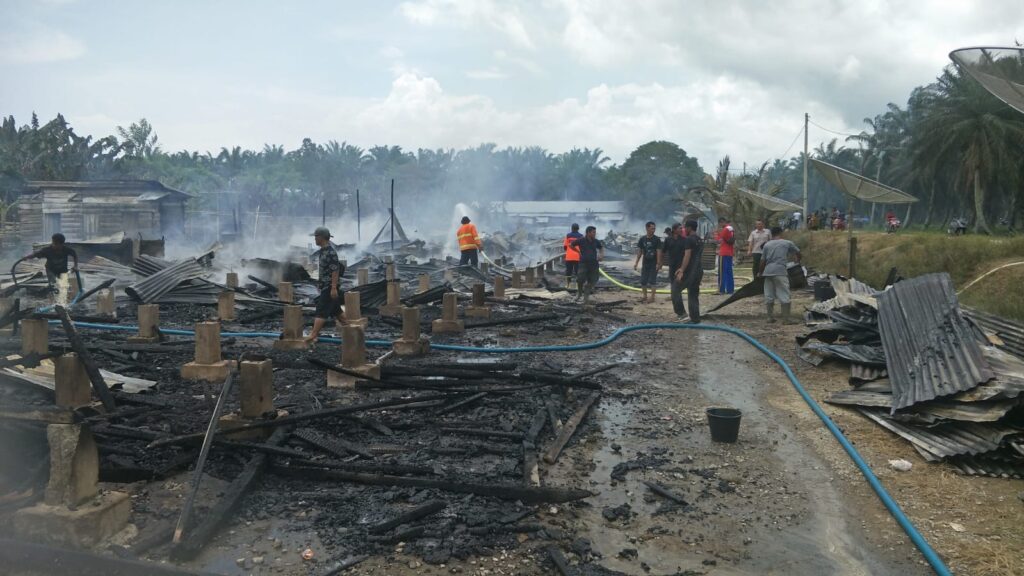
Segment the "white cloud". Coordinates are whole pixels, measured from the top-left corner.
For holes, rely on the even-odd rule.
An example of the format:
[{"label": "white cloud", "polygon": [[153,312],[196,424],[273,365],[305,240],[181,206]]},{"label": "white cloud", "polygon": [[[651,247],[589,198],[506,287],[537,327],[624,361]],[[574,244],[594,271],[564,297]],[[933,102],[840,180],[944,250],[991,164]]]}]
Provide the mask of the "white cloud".
[{"label": "white cloud", "polygon": [[468,70],[465,74],[469,78],[477,80],[498,80],[507,78],[508,74],[495,67],[490,67],[485,69]]},{"label": "white cloud", "polygon": [[477,28],[481,26],[499,32],[516,47],[524,49],[534,49],[535,45],[517,5],[493,0],[421,0],[404,2],[399,7],[399,12],[411,22],[425,26],[448,25],[463,29]]},{"label": "white cloud", "polygon": [[39,29],[29,32],[6,34],[0,38],[0,62],[7,64],[39,64],[78,59],[86,53],[86,47],[82,42],[63,32],[56,30]]}]

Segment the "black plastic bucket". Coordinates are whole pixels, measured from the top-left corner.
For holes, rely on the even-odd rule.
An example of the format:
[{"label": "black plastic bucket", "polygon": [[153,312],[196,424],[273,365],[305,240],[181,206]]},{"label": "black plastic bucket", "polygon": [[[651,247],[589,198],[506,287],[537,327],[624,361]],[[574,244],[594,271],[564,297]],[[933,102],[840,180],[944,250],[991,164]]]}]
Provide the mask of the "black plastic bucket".
[{"label": "black plastic bucket", "polygon": [[836,293],[830,282],[819,282],[814,284],[814,297],[816,301],[822,302],[835,297]]},{"label": "black plastic bucket", "polygon": [[737,440],[740,424],[741,416],[741,410],[730,408],[708,408],[706,412],[710,429],[712,441],[718,442],[735,443]]}]

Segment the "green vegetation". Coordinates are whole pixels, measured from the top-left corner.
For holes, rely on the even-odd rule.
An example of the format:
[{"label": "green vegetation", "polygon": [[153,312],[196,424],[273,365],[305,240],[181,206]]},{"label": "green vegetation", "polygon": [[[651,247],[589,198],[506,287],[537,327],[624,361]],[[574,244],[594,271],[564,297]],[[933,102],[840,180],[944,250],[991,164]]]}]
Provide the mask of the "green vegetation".
[{"label": "green vegetation", "polygon": [[[975,235],[953,237],[938,233],[910,232],[891,234],[858,231],[855,235],[858,243],[857,278],[877,288],[882,286],[891,268],[895,267],[906,278],[939,271],[948,272],[959,290],[977,277],[1000,265],[1015,261],[1024,261],[1024,237],[994,237]],[[1024,266],[1003,269],[975,285],[961,295],[961,303],[994,314],[1024,322],[1024,299],[1020,295],[1020,287],[1024,285]],[[802,249],[804,264],[820,272],[846,274],[848,250],[847,233],[821,231],[793,234],[790,238]]]}]

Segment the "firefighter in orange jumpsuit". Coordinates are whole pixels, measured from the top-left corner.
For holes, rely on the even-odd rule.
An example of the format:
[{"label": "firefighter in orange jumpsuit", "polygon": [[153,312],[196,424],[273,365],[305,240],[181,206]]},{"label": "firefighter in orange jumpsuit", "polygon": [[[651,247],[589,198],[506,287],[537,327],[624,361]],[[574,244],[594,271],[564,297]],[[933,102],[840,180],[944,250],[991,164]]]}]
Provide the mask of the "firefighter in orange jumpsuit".
[{"label": "firefighter in orange jumpsuit", "polygon": [[461,225],[457,232],[457,236],[460,252],[460,266],[469,265],[475,268],[479,266],[479,250],[482,249],[482,242],[475,226],[468,217],[461,218]]},{"label": "firefighter in orange jumpsuit", "polygon": [[567,290],[573,290],[579,270],[580,254],[579,250],[571,245],[573,241],[584,237],[579,231],[579,224],[573,223],[571,226],[571,232],[567,233],[563,243],[565,253],[566,275],[566,281],[565,286]]}]

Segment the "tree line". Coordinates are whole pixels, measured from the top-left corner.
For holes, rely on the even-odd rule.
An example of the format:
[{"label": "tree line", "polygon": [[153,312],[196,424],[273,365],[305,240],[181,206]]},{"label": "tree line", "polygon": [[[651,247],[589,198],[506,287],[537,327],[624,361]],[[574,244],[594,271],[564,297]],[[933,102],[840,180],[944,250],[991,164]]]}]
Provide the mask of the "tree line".
[{"label": "tree line", "polygon": [[[352,209],[355,190],[361,190],[364,209],[384,208],[390,179],[395,179],[404,194],[411,194],[425,206],[505,200],[623,200],[634,217],[663,219],[681,209],[678,200],[689,189],[742,187],[802,203],[803,154],[769,161],[743,173],[731,168],[727,156],[710,175],[679,144],[657,140],[640,145],[620,164],[613,164],[600,148],[577,148],[558,154],[537,146],[500,148],[491,143],[464,149],[419,149],[414,152],[393,144],[364,148],[336,140],[320,143],[305,138],[295,150],[268,143],[259,151],[227,146],[218,152],[164,151],[153,126],[144,118],[105,137],[79,136],[61,114],[42,125],[34,113],[29,124],[19,126],[10,115],[0,125],[0,195],[8,207],[28,180],[151,179],[196,194],[194,209],[213,208],[220,193],[231,192],[241,209],[267,211],[279,215],[317,215],[326,203],[335,214]],[[1001,102],[957,68],[950,66],[931,84],[914,89],[905,105],[889,104],[885,112],[864,120],[867,128],[859,134],[819,144],[810,155],[901,189],[922,200],[912,207],[914,224],[943,226],[952,217],[965,216],[981,231],[991,231],[993,223],[1003,219],[1015,224],[1024,209],[1024,116]],[[846,199],[811,168],[808,183],[810,209],[846,207]],[[858,203],[854,211],[865,216],[871,208]]]}]

